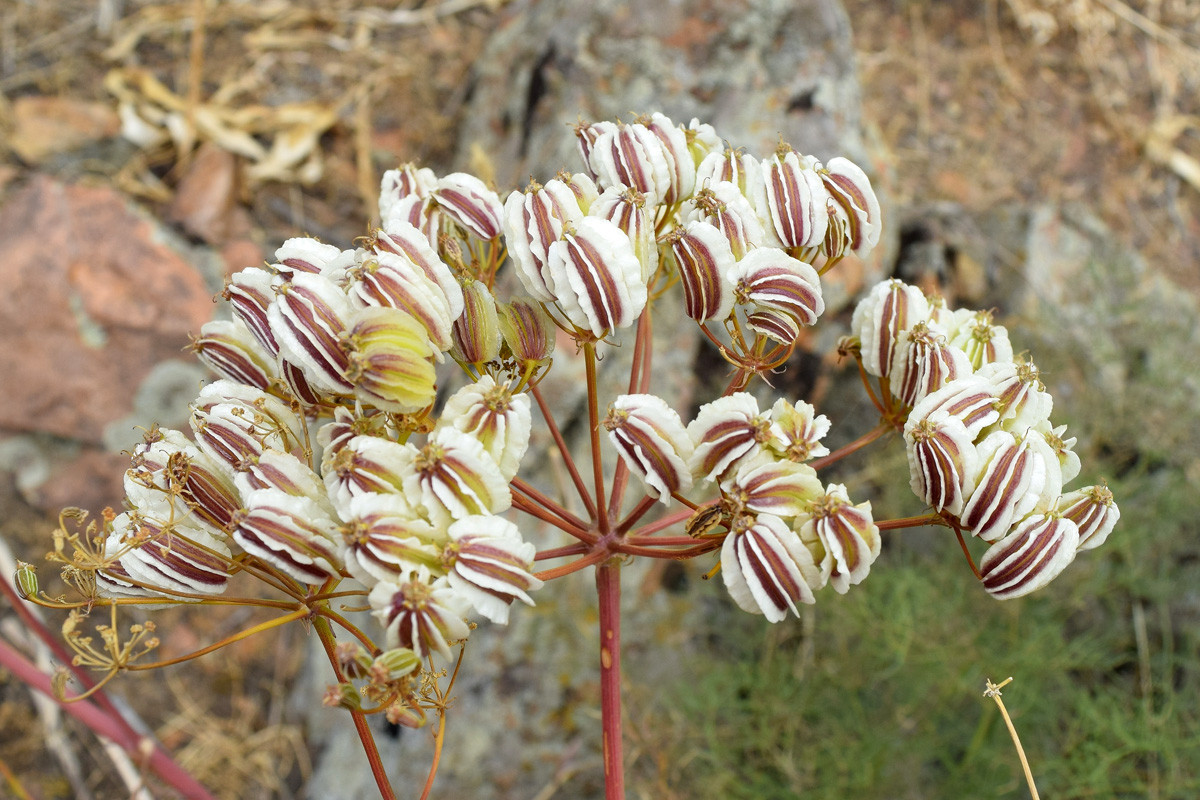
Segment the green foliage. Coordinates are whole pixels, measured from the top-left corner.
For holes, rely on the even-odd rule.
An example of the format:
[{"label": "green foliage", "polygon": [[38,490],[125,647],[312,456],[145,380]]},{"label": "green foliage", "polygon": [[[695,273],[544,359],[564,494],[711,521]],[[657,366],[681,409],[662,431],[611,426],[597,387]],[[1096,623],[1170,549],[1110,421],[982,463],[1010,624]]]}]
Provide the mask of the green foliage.
[{"label": "green foliage", "polygon": [[1160,474],[1130,475],[1114,486],[1130,513],[1106,547],[1083,554],[1060,580],[1031,598],[998,604],[976,586],[948,531],[904,532],[897,536],[939,537],[937,554],[922,556],[920,543],[891,545],[871,579],[841,598],[826,592],[819,600],[811,636],[763,624],[721,626],[722,634],[653,712],[671,723],[660,744],[675,755],[661,763],[685,764],[662,778],[681,797],[711,798],[874,797],[906,798],[1027,797],[1017,758],[995,704],[981,696],[985,678],[1016,677],[1004,694],[1044,797],[1117,797],[1189,798],[1200,792],[1200,634],[1195,627],[1195,598],[1180,597],[1177,587],[1200,585],[1193,523],[1181,480]]},{"label": "green foliage", "polygon": [[[1078,304],[1045,316],[1020,344],[1037,346],[1044,377],[1056,396],[1067,398],[1053,418],[1079,436],[1085,472],[1073,485],[1082,487],[1107,477],[1124,515],[1103,547],[1082,553],[1057,581],[1030,597],[998,603],[976,585],[951,534],[946,529],[890,532],[871,578],[842,597],[824,591],[801,625],[715,624],[710,649],[649,712],[658,719],[658,746],[671,755],[655,763],[684,765],[653,778],[682,798],[720,798],[1018,798],[1029,797],[1016,753],[995,704],[982,696],[985,679],[1016,678],[1003,692],[1043,797],[1184,800],[1200,796],[1200,522],[1195,516],[1200,411],[1195,404],[1195,374],[1186,369],[1200,344],[1194,299],[1127,259],[1096,251],[1073,285]],[[906,470],[895,443],[884,453],[874,451],[856,477],[886,488],[884,475]],[[893,487],[875,502],[878,516],[919,512]]]}]

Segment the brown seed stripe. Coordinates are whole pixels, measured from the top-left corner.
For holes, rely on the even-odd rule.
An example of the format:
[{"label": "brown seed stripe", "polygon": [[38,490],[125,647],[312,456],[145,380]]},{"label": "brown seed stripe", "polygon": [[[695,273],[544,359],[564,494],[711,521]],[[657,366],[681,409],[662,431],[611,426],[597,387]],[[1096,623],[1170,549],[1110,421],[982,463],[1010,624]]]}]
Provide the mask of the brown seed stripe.
[{"label": "brown seed stripe", "polygon": [[304,287],[286,283],[276,300],[282,313],[282,319],[306,354],[313,360],[327,383],[341,391],[348,392],[353,390],[353,384],[345,379],[344,373],[348,364],[348,358],[340,343],[340,337],[345,329],[343,323],[316,293]]},{"label": "brown seed stripe", "polygon": [[624,305],[615,278],[596,246],[583,235],[568,235],[564,238],[567,264],[583,285],[584,295],[579,298],[588,302],[585,311],[590,310],[589,318],[593,318],[601,331],[610,332],[622,326],[629,311]]}]

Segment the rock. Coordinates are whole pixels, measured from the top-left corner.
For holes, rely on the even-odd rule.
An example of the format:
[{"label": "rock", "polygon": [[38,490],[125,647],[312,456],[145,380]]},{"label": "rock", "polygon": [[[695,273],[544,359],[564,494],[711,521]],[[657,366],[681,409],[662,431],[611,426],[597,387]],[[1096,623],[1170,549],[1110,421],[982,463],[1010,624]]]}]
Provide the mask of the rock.
[{"label": "rock", "polygon": [[190,166],[176,189],[176,194],[168,210],[169,218],[179,223],[185,231],[211,244],[222,244],[229,239],[235,222],[237,183],[237,160],[234,155],[211,142],[206,142],[194,153]]},{"label": "rock", "polygon": [[94,444],[102,442],[106,424],[131,413],[135,391],[158,362],[179,357],[191,333],[212,317],[212,291],[197,270],[163,241],[162,230],[139,214],[113,189],[64,184],[38,176],[0,208],[0,273],[7,290],[0,294],[0,338],[7,344],[0,353],[0,373],[5,376],[6,402],[0,406],[0,431],[42,432]]},{"label": "rock", "polygon": [[475,65],[473,98],[459,142],[459,161],[466,163],[469,147],[478,142],[497,165],[497,183],[502,188],[523,184],[530,174],[547,177],[560,167],[578,170],[579,159],[570,126],[578,120],[610,119],[659,110],[680,123],[695,117],[712,124],[720,135],[763,156],[773,150],[780,136],[800,150],[825,159],[842,154],[862,164],[868,163],[860,132],[860,97],[848,17],[840,4],[829,0],[735,4],[704,1],[697,3],[629,3],[611,0],[583,4],[562,0],[534,0],[508,6],[509,20],[495,33]]},{"label": "rock", "polygon": [[115,136],[119,129],[119,122],[116,112],[107,104],[92,102],[61,96],[25,96],[13,101],[14,130],[9,138],[9,145],[20,158],[28,163],[38,163],[57,153],[73,150],[95,140]]},{"label": "rock", "polygon": [[23,494],[25,501],[52,518],[66,507],[77,507],[90,511],[90,519],[99,519],[101,511],[107,507],[120,510],[123,497],[123,476],[129,465],[129,457],[123,454],[106,452],[95,448],[86,448],[71,460],[54,463],[43,481]]},{"label": "rock", "polygon": [[1094,214],[1082,207],[1041,205],[1030,210],[1024,243],[1025,257],[1013,304],[1017,314],[1010,322],[1014,344],[1031,349],[1053,395],[1064,402],[1053,418],[1056,423],[1071,422],[1073,432],[1091,447],[1107,449],[1111,462],[1152,464],[1147,469],[1197,470],[1200,463],[1200,436],[1195,399],[1200,390],[1200,376],[1194,368],[1200,348],[1200,312],[1195,295],[1173,282],[1116,237]]}]

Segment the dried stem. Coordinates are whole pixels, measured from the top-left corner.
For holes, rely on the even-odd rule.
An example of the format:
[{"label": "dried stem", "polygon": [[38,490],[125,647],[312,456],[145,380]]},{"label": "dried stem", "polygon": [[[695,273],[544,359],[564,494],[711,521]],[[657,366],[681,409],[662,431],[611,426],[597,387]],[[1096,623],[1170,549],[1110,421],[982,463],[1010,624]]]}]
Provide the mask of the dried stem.
[{"label": "dried stem", "polygon": [[[164,781],[186,797],[201,800],[215,800],[211,794],[189,773],[169,756],[163,749],[130,728],[123,718],[102,708],[91,700],[62,703],[54,695],[51,679],[0,638],[0,664],[22,683],[54,699],[61,707],[95,733],[117,744],[138,762],[144,764]],[[148,742],[151,746],[148,757],[145,746]],[[98,701],[104,696],[98,693],[94,698]]]},{"label": "dried stem", "polygon": [[[4,594],[28,630],[32,631],[51,651],[61,664],[65,665],[85,690],[90,690],[94,684],[91,678],[83,669],[74,665],[73,657],[59,639],[55,637],[39,618],[28,609],[9,581],[8,576],[0,575],[0,593]],[[128,736],[137,737],[138,733],[125,719],[123,715],[103,692],[98,692],[94,698],[95,702],[121,726]]]},{"label": "dried stem", "polygon": [[1005,722],[1018,754],[1031,795],[1033,800],[1041,800],[1026,756],[1014,725],[1001,698],[1000,689],[1012,682],[1014,678],[1010,677],[998,684],[994,684],[990,679],[986,679],[986,688],[983,696],[991,697],[996,703]]},{"label": "dried stem", "polygon": [[309,609],[305,607],[295,610],[290,614],[275,618],[238,632],[200,649],[176,658],[145,664],[133,664],[123,667],[129,671],[143,671],[170,666],[188,661],[208,654],[229,645],[270,629],[301,619],[309,615]]}]

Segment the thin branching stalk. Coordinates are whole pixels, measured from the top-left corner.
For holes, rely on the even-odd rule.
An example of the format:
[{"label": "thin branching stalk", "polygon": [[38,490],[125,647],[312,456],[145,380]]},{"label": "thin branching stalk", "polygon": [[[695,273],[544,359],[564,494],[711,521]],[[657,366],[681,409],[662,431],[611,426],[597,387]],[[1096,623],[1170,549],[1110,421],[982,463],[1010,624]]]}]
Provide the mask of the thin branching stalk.
[{"label": "thin branching stalk", "polygon": [[581,543],[540,551],[535,556],[535,561],[548,560],[586,553],[590,550],[589,546]]},{"label": "thin branching stalk", "polygon": [[513,507],[550,525],[557,528],[584,543],[591,544],[595,542],[595,536],[572,525],[518,494],[512,496]]},{"label": "thin branching stalk", "polygon": [[589,530],[590,525],[566,509],[561,505],[520,478],[514,478],[511,484],[514,488],[526,495],[537,504],[583,531]]},{"label": "thin branching stalk", "polygon": [[427,800],[432,790],[435,777],[437,773],[444,744],[446,724],[446,714],[444,708],[438,708],[438,725],[435,737],[435,747],[430,769],[422,792],[419,800]]},{"label": "thin branching stalk", "polygon": [[589,427],[595,496],[598,507],[598,525],[601,536],[609,534],[607,507],[603,500],[606,495],[601,456],[599,426],[598,395],[595,342],[585,342],[584,347],[588,402]]},{"label": "thin branching stalk", "polygon": [[856,361],[859,374],[863,385],[874,406],[881,415],[886,415],[884,405],[877,396],[871,384],[870,378],[865,368],[860,354],[856,352],[854,356]]},{"label": "thin branching stalk", "polygon": [[[360,741],[379,790],[382,800],[396,800],[396,796],[391,786],[385,770],[372,732],[366,717],[361,711],[351,709],[350,712]],[[344,683],[346,679],[340,667],[336,650],[336,641],[328,620],[318,615],[313,621],[313,625],[321,641],[338,683]]]},{"label": "thin branching stalk", "polygon": [[645,547],[658,547],[669,546],[692,545],[696,544],[696,539],[689,536],[652,537],[648,536],[639,536],[635,537],[631,536],[626,539],[626,543],[632,545],[639,545]]},{"label": "thin branching stalk", "polygon": [[607,549],[601,548],[592,551],[582,558],[570,563],[541,572],[535,573],[535,577],[543,581],[549,581],[578,571],[609,558],[611,554]]},{"label": "thin branching stalk", "polygon": [[317,602],[348,597],[359,597],[366,596],[370,593],[366,590],[347,590],[332,592],[324,592],[311,595],[307,598],[307,602],[311,604]]},{"label": "thin branching stalk", "polygon": [[309,608],[305,607],[296,610],[289,614],[269,620],[238,632],[200,649],[181,656],[161,661],[143,664],[130,664],[123,668],[130,671],[144,671],[179,664],[203,656],[232,644],[273,628],[307,617],[310,613]]},{"label": "thin branching stalk", "polygon": [[876,441],[894,430],[891,424],[883,423],[857,439],[823,457],[814,460],[808,463],[814,469],[819,469],[846,457]]},{"label": "thin branching stalk", "polygon": [[[228,606],[250,606],[286,610],[295,608],[296,602],[277,601],[248,597],[215,596],[202,600],[163,597],[152,600],[157,605],[172,605],[192,607],[199,605]],[[99,598],[69,602],[60,602],[42,597],[31,597],[26,600],[43,608],[60,610],[83,609],[91,607],[128,606],[144,606],[148,600],[143,597],[109,598]]]},{"label": "thin branching stalk", "polygon": [[590,518],[594,520],[598,517],[596,508],[562,435],[546,402],[542,396],[538,386],[534,385],[529,388],[540,409],[547,426],[563,459],[564,463]]},{"label": "thin branching stalk", "polygon": [[341,627],[360,641],[372,656],[377,656],[382,650],[358,627],[341,615],[326,607],[316,608],[315,613],[337,623]]},{"label": "thin branching stalk", "polygon": [[967,545],[960,527],[955,520],[950,520],[950,524],[956,532],[957,539],[963,553],[973,573],[977,579],[982,581],[982,575],[973,558]]},{"label": "thin branching stalk", "polygon": [[[651,311],[652,303],[648,303],[639,321],[639,336],[641,332],[643,323],[646,342],[643,348],[643,356],[641,364],[641,374],[638,382],[637,393],[646,393],[649,389],[653,359],[653,320]],[[631,372],[631,382],[633,376]]]},{"label": "thin branching stalk", "polygon": [[[632,535],[637,536],[647,536],[662,530],[670,528],[691,518],[696,511],[686,508],[672,513],[635,530]],[[713,500],[700,505],[699,508],[704,508],[714,505],[717,501]]]},{"label": "thin branching stalk", "polygon": [[530,498],[520,493],[512,494],[512,500],[514,507],[523,512],[535,517],[583,542],[592,543],[596,540],[595,535],[588,530],[588,526],[579,526],[559,516]]},{"label": "thin branching stalk", "polygon": [[654,498],[646,495],[630,513],[616,528],[617,534],[622,535],[629,531],[658,501]]},{"label": "thin branching stalk", "polygon": [[940,514],[933,513],[918,516],[885,520],[879,520],[874,523],[879,530],[890,530],[935,525],[948,526],[948,524]]}]

